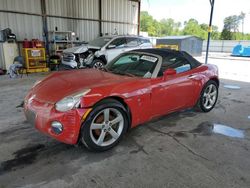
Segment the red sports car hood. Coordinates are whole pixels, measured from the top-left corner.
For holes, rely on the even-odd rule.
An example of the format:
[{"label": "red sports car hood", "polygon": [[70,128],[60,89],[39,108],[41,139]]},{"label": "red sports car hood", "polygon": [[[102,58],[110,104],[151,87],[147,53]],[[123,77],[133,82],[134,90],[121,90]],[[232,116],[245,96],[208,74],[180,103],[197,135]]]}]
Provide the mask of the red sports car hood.
[{"label": "red sports car hood", "polygon": [[131,81],[137,79],[136,77],[132,77],[122,76],[102,71],[94,69],[83,69],[85,70],[69,71],[63,71],[54,73],[49,76],[42,81],[34,87],[31,94],[36,96],[34,97],[40,101],[55,103],[65,97],[81,91],[82,90],[111,85],[118,85],[122,83]]}]

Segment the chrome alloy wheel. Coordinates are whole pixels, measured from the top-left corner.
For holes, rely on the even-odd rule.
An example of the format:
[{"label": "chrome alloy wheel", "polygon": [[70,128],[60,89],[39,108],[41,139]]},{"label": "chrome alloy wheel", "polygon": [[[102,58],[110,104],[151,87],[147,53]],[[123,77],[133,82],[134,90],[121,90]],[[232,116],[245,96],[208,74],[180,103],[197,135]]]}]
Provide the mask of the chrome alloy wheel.
[{"label": "chrome alloy wheel", "polygon": [[124,118],[120,111],[114,108],[105,108],[96,115],[91,123],[90,128],[90,137],[91,139],[96,145],[101,146],[108,146],[114,143],[121,135],[123,130],[124,124]]},{"label": "chrome alloy wheel", "polygon": [[217,87],[213,84],[209,84],[211,85],[208,85],[204,92],[202,101],[204,108],[208,109],[207,110],[211,109],[214,105],[217,99]]},{"label": "chrome alloy wheel", "polygon": [[94,64],[93,68],[100,69],[104,67],[104,64],[100,61],[96,61]]}]

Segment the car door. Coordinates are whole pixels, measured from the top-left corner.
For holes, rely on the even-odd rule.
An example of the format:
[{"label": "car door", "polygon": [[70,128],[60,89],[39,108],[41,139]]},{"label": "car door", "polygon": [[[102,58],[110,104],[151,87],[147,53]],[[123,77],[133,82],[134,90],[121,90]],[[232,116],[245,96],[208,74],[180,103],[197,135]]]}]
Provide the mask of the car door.
[{"label": "car door", "polygon": [[109,62],[122,53],[125,52],[126,44],[126,38],[124,37],[118,37],[120,38],[115,38],[114,40],[110,42],[108,46],[106,48],[106,53],[107,61]]},{"label": "car door", "polygon": [[[168,113],[169,112],[184,108],[191,107],[195,102],[195,98],[198,87],[197,88],[198,81],[196,78],[197,74],[193,68],[192,70],[192,65],[184,58],[176,57],[171,58],[171,63],[168,62],[166,67],[161,71],[164,71],[169,68],[176,70],[176,74],[167,76],[166,75],[165,79],[163,75],[155,79],[152,79],[151,85],[152,87],[152,113],[156,115],[156,116]],[[164,67],[164,62],[163,65]]]}]

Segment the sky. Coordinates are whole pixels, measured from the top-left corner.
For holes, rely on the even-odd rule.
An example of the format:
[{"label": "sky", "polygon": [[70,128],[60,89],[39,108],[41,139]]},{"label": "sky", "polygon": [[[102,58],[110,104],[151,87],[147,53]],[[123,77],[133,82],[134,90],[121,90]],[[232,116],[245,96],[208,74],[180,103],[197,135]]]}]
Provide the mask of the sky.
[{"label": "sky", "polygon": [[[152,15],[155,19],[159,20],[165,18],[172,18],[176,21],[181,21],[183,26],[183,22],[188,20],[192,18],[196,19],[199,23],[204,23],[208,24],[209,22],[210,12],[211,8],[209,0],[142,0],[142,4],[141,11],[148,11],[150,15]],[[214,13],[213,20],[213,24],[219,27],[220,32],[223,28],[223,21],[225,17],[232,15],[238,15],[242,12],[247,13],[244,22],[244,33],[250,33],[250,0],[215,0]],[[242,32],[242,27],[240,24],[239,31]]]}]

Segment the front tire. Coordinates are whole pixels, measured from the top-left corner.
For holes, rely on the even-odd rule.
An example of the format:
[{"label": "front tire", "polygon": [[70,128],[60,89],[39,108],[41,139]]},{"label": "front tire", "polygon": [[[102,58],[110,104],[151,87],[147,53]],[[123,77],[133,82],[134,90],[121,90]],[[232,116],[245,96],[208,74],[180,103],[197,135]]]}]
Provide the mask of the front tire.
[{"label": "front tire", "polygon": [[198,102],[197,106],[199,110],[200,111],[207,112],[211,111],[214,107],[217,101],[218,97],[218,85],[215,81],[211,80],[209,80],[205,85],[201,93],[200,98]]},{"label": "front tire", "polygon": [[108,99],[101,102],[93,108],[92,112],[88,116],[82,128],[81,139],[82,143],[89,149],[95,151],[104,151],[112,148],[117,145],[125,133],[128,127],[128,119],[126,110],[122,104],[117,101],[112,99]]},{"label": "front tire", "polygon": [[91,63],[91,66],[92,68],[101,69],[105,66],[105,63],[100,59],[96,59],[92,61],[94,62]]}]

